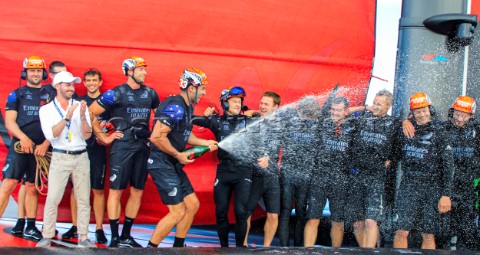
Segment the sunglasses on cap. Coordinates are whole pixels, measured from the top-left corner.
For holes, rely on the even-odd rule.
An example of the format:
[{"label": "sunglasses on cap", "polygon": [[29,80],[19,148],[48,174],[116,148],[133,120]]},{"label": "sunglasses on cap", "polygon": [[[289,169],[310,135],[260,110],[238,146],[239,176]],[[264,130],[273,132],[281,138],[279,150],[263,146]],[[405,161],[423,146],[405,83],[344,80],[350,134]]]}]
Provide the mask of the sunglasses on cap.
[{"label": "sunglasses on cap", "polygon": [[241,87],[237,87],[239,86],[230,88],[229,93],[229,97],[240,97],[242,98],[246,96],[246,94],[245,90]]}]

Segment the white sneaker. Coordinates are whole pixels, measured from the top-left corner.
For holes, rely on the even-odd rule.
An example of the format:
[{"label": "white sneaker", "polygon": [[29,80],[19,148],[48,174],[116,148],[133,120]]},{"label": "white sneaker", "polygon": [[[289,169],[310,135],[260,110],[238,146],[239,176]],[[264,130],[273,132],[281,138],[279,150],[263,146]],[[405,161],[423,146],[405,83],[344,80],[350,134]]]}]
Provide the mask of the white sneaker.
[{"label": "white sneaker", "polygon": [[45,248],[51,247],[51,242],[52,242],[50,238],[42,238],[36,245],[36,247]]},{"label": "white sneaker", "polygon": [[78,243],[78,247],[93,248],[97,248],[97,247],[91,240],[87,239],[83,240],[80,240]]}]

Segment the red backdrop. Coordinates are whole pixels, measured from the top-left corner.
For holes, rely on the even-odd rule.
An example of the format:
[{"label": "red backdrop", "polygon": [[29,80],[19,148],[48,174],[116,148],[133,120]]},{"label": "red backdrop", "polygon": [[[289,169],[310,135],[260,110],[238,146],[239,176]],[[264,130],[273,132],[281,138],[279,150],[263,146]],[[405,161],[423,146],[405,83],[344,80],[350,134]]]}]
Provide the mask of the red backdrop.
[{"label": "red backdrop", "polygon": [[[2,66],[2,75],[0,79],[0,98],[6,99],[9,92],[18,87],[23,58],[32,55],[40,55],[48,64],[54,60],[62,60],[73,74],[79,76],[91,66],[100,69],[104,76],[103,91],[126,81],[121,70],[122,61],[132,55],[142,56],[149,65],[146,83],[155,89],[162,100],[167,96],[179,92],[177,81],[181,71],[188,67],[198,67],[208,75],[207,95],[197,107],[196,112],[201,113],[205,107],[212,103],[218,104],[220,90],[233,85],[242,85],[247,91],[246,104],[253,108],[257,107],[262,93],[267,90],[277,91],[282,97],[282,103],[292,102],[305,94],[329,92],[338,82],[344,87],[342,93],[356,105],[363,103],[370,78],[374,49],[375,0],[310,1],[306,0],[292,1],[253,0],[235,1],[207,0],[176,0],[100,1],[88,0],[72,2],[68,1],[26,1],[6,1],[0,9],[0,62]],[[196,224],[214,224],[214,209],[212,191],[215,173],[215,155],[210,153],[186,168],[201,201],[201,207],[195,220]],[[138,222],[156,222],[166,211],[150,179],[146,187]],[[68,203],[63,200],[59,220],[69,220]],[[4,164],[6,149],[1,145],[0,164]],[[81,95],[87,90],[79,84],[76,91]],[[211,137],[211,132],[203,130],[199,136]],[[3,99],[0,107],[4,115],[5,104]],[[39,209],[39,219],[43,213],[42,205]]]}]

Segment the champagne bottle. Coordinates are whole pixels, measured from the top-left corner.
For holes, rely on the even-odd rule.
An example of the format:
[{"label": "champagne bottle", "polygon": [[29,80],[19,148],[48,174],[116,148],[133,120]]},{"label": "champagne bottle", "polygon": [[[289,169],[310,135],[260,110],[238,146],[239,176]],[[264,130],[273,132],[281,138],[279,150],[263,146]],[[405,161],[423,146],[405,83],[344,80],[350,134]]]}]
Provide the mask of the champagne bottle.
[{"label": "champagne bottle", "polygon": [[196,146],[192,147],[183,151],[184,152],[192,153],[188,156],[188,159],[193,159],[197,158],[201,156],[207,152],[210,151],[210,147],[208,146]]}]

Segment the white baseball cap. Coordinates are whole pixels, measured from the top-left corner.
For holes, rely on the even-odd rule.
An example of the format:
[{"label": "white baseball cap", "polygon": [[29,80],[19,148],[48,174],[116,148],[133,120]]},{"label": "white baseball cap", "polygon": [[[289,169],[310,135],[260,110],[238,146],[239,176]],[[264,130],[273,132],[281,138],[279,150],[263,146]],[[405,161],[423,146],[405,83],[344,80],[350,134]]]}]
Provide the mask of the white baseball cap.
[{"label": "white baseball cap", "polygon": [[55,85],[63,82],[68,83],[72,82],[77,83],[77,84],[81,82],[81,78],[79,77],[74,77],[70,72],[66,71],[62,71],[58,73],[57,73],[54,78],[53,83]]}]

